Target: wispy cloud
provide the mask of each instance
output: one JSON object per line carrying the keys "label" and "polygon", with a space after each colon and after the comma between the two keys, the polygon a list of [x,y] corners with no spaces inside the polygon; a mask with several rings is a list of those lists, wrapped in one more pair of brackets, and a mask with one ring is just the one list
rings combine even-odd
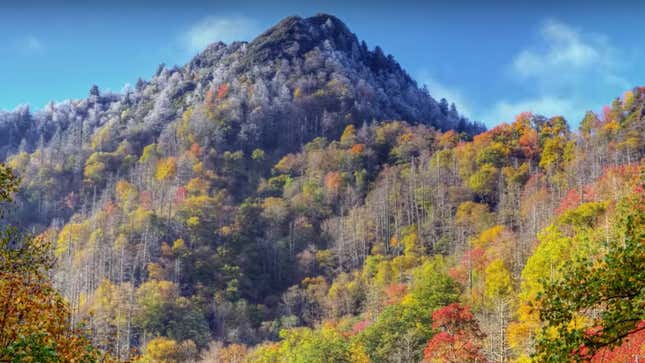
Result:
{"label": "wispy cloud", "polygon": [[197,52],[202,50],[210,44],[219,41],[227,43],[240,40],[248,40],[258,34],[260,29],[258,25],[254,20],[244,17],[239,16],[235,17],[227,17],[211,16],[202,19],[190,27],[190,29],[183,34],[182,41],[186,49],[191,52]]}
{"label": "wispy cloud", "polygon": [[41,50],[43,46],[40,40],[33,36],[30,36],[26,38],[26,40],[25,45],[27,49],[36,51]]}
{"label": "wispy cloud", "polygon": [[549,96],[539,96],[534,98],[529,98],[512,102],[505,100],[498,102],[493,110],[493,117],[497,117],[496,122],[509,122],[513,121],[515,115],[525,112],[529,112],[551,116],[560,115],[568,115],[575,114],[585,106],[571,100]]}
{"label": "wispy cloud", "polygon": [[421,70],[418,74],[416,78],[421,85],[425,85],[428,89],[430,95],[438,101],[442,98],[444,98],[451,103],[455,103],[460,114],[470,118],[474,116],[471,108],[469,104],[461,91],[447,84],[440,82],[426,70]]}
{"label": "wispy cloud", "polygon": [[523,78],[540,77],[551,75],[556,71],[568,70],[573,71],[587,70],[593,67],[609,67],[614,63],[613,52],[605,37],[597,35],[584,35],[577,30],[563,23],[553,20],[547,20],[540,29],[542,43],[536,47],[520,51],[513,61],[512,68],[515,73]]}
{"label": "wispy cloud", "polygon": [[20,37],[15,40],[16,47],[18,48],[21,53],[31,55],[42,52],[45,48],[43,43],[40,39],[35,36],[31,35]]}
{"label": "wispy cloud", "polygon": [[619,74],[622,66],[619,52],[611,46],[608,38],[601,34],[588,33],[556,20],[549,20],[544,22],[540,28],[538,41],[519,51],[514,58],[508,69],[512,80],[525,89],[531,89],[533,94],[523,98],[511,100],[505,99],[498,102],[486,115],[489,122],[511,121],[518,112],[527,111],[548,115],[563,115],[572,123],[577,123],[588,109],[598,109],[606,99],[598,99],[610,89],[617,95],[632,86]]}

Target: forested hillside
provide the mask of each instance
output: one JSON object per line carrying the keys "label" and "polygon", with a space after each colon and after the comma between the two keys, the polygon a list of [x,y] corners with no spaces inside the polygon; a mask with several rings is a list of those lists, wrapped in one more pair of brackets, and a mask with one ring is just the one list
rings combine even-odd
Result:
{"label": "forested hillside", "polygon": [[[0,113],[0,159],[21,179],[18,190],[0,183],[0,200],[14,199],[4,221],[38,236],[21,245],[34,249],[45,266],[52,260],[52,270],[37,270],[38,282],[51,280],[66,305],[55,313],[69,318],[68,326],[81,328],[96,349],[85,353],[90,361],[107,352],[105,359],[146,362],[452,362],[566,361],[621,362],[645,352],[645,165],[645,87],[631,89],[598,114],[589,112],[574,131],[561,116],[547,117],[525,113],[490,130],[463,117],[446,100],[436,101],[378,47],[371,51],[335,17],[323,14],[308,18],[289,17],[249,43],[213,44],[183,67],[159,68],[153,78],[122,94],[103,94],[94,86],[86,99],[53,104],[33,114],[27,107]],[[86,342],[72,334],[74,343],[55,358],[61,343],[0,341],[0,358],[25,345],[46,346],[51,361],[65,361]],[[2,282],[0,296],[13,296],[12,284]],[[6,316],[15,300],[4,303]],[[16,244],[7,239],[3,251]]]}

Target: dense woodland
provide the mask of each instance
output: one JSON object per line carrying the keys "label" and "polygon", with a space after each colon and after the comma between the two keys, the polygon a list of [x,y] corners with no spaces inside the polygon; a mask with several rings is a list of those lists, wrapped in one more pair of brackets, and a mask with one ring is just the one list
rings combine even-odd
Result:
{"label": "dense woodland", "polygon": [[103,94],[94,86],[86,99],[54,104],[34,113],[26,107],[0,113],[0,196],[5,211],[0,260],[0,360],[18,361],[31,354],[44,362],[91,361],[184,362],[548,362],[624,362],[645,351],[645,87],[630,89],[597,114],[589,112],[574,131],[563,118],[524,113],[490,130],[463,117],[446,100],[436,101],[379,48],[371,50],[333,16],[319,15],[308,19],[289,17],[250,43],[214,44],[183,67],[159,68],[150,81],[140,81],[124,94]]}

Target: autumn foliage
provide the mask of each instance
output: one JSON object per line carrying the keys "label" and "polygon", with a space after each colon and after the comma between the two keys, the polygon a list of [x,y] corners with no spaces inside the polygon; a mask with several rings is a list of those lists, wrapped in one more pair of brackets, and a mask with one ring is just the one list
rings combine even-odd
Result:
{"label": "autumn foliage", "polygon": [[[124,361],[153,362],[213,361],[220,362],[512,362],[623,361],[643,350],[642,284],[643,188],[641,177],[645,145],[642,137],[645,94],[637,88],[609,106],[603,115],[587,114],[577,133],[561,118],[526,113],[476,136],[459,130],[439,131],[423,124],[401,121],[363,122],[358,112],[334,113],[333,94],[348,91],[344,83],[334,78],[319,90],[307,82],[280,89],[241,80],[216,78],[185,94],[190,106],[173,97],[167,105],[178,112],[129,134],[121,132],[139,119],[124,112],[112,114],[79,153],[80,159],[62,156],[46,145],[10,156],[9,162],[24,171],[20,190],[0,174],[0,203],[16,193],[16,207],[9,217],[42,233],[38,240],[8,235],[3,257],[12,263],[21,259],[13,247],[27,246],[24,252],[34,270],[4,267],[0,284],[0,326],[4,332],[0,358],[32,354],[42,361],[103,357],[90,343]],[[301,114],[287,126],[280,121],[292,108],[266,115],[258,98],[266,94],[301,105],[325,100],[321,117],[308,118]],[[57,258],[52,281],[46,271],[50,251]],[[298,130],[306,129],[317,137],[305,137]],[[439,103],[446,113],[452,112],[446,102]],[[156,114],[162,102],[147,110]],[[79,332],[78,321],[87,322]]]}
{"label": "autumn foliage", "polygon": [[[85,334],[71,326],[69,306],[52,285],[48,277],[48,273],[53,264],[50,245],[40,238],[21,236],[15,228],[7,227],[0,233],[0,361],[13,362],[93,362],[99,359],[100,353],[92,347]],[[17,183],[10,170],[0,163],[0,200],[9,201]]]}
{"label": "autumn foliage", "polygon": [[464,307],[457,303],[453,303],[445,307],[435,310],[432,314],[433,328],[440,331],[429,340],[424,350],[424,362],[441,362],[449,363],[472,362],[485,362],[487,361],[482,352],[481,341],[484,337],[479,328],[477,322],[472,314],[467,307]]}

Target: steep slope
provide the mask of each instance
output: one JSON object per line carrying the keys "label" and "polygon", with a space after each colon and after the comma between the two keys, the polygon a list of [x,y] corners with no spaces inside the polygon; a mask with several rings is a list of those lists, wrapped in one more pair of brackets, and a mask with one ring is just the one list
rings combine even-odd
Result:
{"label": "steep slope", "polygon": [[[183,67],[168,69],[161,65],[150,81],[139,80],[134,88],[121,95],[103,94],[94,85],[85,99],[52,104],[33,114],[28,107],[20,107],[12,112],[0,112],[0,161],[14,153],[41,151],[49,162],[56,166],[48,175],[39,170],[34,185],[52,183],[50,193],[31,197],[30,217],[20,219],[47,226],[54,217],[60,218],[60,208],[68,194],[62,187],[73,186],[80,201],[63,216],[67,219],[78,207],[87,208],[87,193],[100,194],[110,176],[97,169],[118,170],[119,175],[129,174],[132,162],[125,162],[114,153],[141,155],[144,147],[157,142],[170,148],[173,154],[195,143],[208,150],[212,149],[222,156],[226,152],[243,152],[248,159],[256,148],[263,149],[269,162],[277,161],[286,152],[298,150],[302,145],[316,137],[337,138],[347,124],[359,125],[377,120],[398,119],[442,129],[455,129],[471,135],[483,129],[481,125],[468,121],[444,100],[438,103],[412,80],[390,56],[386,57],[378,47],[372,52],[337,18],[323,14],[308,18],[288,17],[249,43],[236,42],[227,46],[222,43],[213,44]],[[236,180],[237,195],[241,199],[256,187],[243,180]],[[268,172],[268,163],[260,174]]]}
{"label": "steep slope", "polygon": [[[33,115],[27,107],[1,114],[2,157],[23,179],[10,220],[40,234],[55,246],[56,286],[70,302],[74,322],[88,318],[95,344],[121,358],[128,358],[130,347],[143,348],[157,335],[185,343],[187,352],[205,348],[210,340],[253,344],[276,338],[281,328],[318,323],[328,311],[294,286],[302,280],[312,294],[326,294],[326,282],[360,266],[372,251],[390,258],[401,250],[379,247],[431,212],[421,212],[434,197],[417,204],[384,195],[383,188],[398,186],[401,180],[387,176],[402,165],[419,163],[441,148],[442,138],[450,145],[469,140],[482,127],[463,118],[444,101],[438,103],[378,48],[371,52],[340,20],[326,14],[304,19],[290,16],[249,43],[213,44],[183,67],[159,68],[150,81],[141,80],[123,95],[103,94],[94,86],[86,99],[51,104]],[[433,227],[423,238],[440,253],[440,245],[454,233],[447,231],[454,207],[445,201],[446,209],[432,215]],[[373,206],[387,212],[378,216],[378,231],[359,240],[346,231],[348,212],[358,221]],[[459,187],[450,192],[495,205],[490,193],[473,194]],[[352,312],[357,312],[363,301],[353,302]],[[457,181],[453,172],[444,175],[447,181]],[[437,189],[436,197],[444,197],[446,189]],[[442,135],[437,129],[457,129]],[[400,208],[408,205],[407,216]]]}

